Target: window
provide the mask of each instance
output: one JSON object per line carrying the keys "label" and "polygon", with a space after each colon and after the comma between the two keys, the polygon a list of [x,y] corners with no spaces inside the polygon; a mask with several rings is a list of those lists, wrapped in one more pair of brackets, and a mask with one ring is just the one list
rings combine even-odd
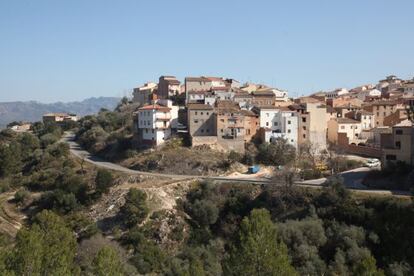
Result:
{"label": "window", "polygon": [[201,133],[204,133],[204,129],[201,129]]}
{"label": "window", "polygon": [[206,115],[209,115],[209,112],[206,112]]}
{"label": "window", "polygon": [[396,135],[402,135],[403,133],[404,132],[400,129],[397,129],[395,132]]}
{"label": "window", "polygon": [[203,112],[200,112],[200,115],[203,115]]}
{"label": "window", "polygon": [[379,112],[377,112],[377,116],[379,116]]}
{"label": "window", "polygon": [[306,139],[306,134],[303,134],[303,138]]}
{"label": "window", "polygon": [[288,128],[287,133],[291,133],[291,130],[289,129]]}
{"label": "window", "polygon": [[386,112],[384,112],[383,115],[386,116]]}
{"label": "window", "polygon": [[198,115],[198,113],[199,112],[195,111],[195,115]]}
{"label": "window", "polygon": [[269,122],[266,122],[266,126],[269,126]]}
{"label": "window", "polygon": [[287,123],[290,124],[291,124],[291,121],[289,119]]}
{"label": "window", "polygon": [[386,160],[391,161],[397,160],[396,155],[386,155]]}
{"label": "window", "polygon": [[221,129],[221,133],[225,132],[223,131],[225,130]]}
{"label": "window", "polygon": [[276,122],[274,122],[274,126],[278,126],[278,123]]}
{"label": "window", "polygon": [[194,120],[194,124],[195,122],[197,125],[198,121],[199,120]]}
{"label": "window", "polygon": [[292,140],[291,138],[291,142],[294,142],[293,138]]}
{"label": "window", "polygon": [[154,133],[154,129],[152,129],[152,133]]}
{"label": "window", "polygon": [[148,129],[145,129],[146,133],[148,133]]}
{"label": "window", "polygon": [[306,117],[302,117],[302,122],[306,122]]}
{"label": "window", "polygon": [[266,116],[269,117],[269,113],[266,113]]}
{"label": "window", "polygon": [[306,126],[303,126],[303,130],[306,130]]}
{"label": "window", "polygon": [[395,144],[396,148],[401,149],[401,142],[400,141],[396,141]]}
{"label": "window", "polygon": [[209,129],[206,129],[206,132],[209,133]]}

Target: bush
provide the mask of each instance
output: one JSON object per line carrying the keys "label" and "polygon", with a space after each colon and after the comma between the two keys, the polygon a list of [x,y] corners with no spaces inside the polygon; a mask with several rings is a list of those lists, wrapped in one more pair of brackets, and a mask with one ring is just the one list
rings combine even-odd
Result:
{"label": "bush", "polygon": [[124,222],[128,227],[132,227],[142,222],[147,217],[149,210],[146,203],[147,195],[142,191],[137,189],[131,188],[126,196],[126,202],[122,207],[120,211],[121,215],[123,218]]}
{"label": "bush", "polygon": [[19,205],[21,205],[25,203],[25,202],[28,198],[30,194],[27,190],[23,189],[21,189],[17,191],[14,196],[15,202]]}
{"label": "bush", "polygon": [[110,190],[109,189],[113,184],[113,177],[111,172],[107,170],[103,169],[99,169],[95,179],[95,182],[96,192],[102,194],[102,193],[106,193]]}
{"label": "bush", "polygon": [[285,139],[278,139],[271,143],[264,143],[259,146],[258,150],[258,154],[256,158],[258,162],[268,165],[273,165],[277,166],[281,165],[285,165],[291,162],[295,159],[296,154],[295,149],[292,145],[288,144]]}

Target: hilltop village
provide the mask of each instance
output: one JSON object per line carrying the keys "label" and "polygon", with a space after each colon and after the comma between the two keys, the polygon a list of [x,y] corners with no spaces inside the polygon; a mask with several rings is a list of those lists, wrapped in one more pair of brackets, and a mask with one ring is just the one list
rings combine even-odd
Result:
{"label": "hilltop village", "polygon": [[380,158],[384,164],[400,161],[413,165],[413,147],[412,149],[413,130],[409,112],[414,103],[414,80],[402,80],[395,76],[389,76],[375,84],[367,84],[350,89],[340,88],[325,92],[318,92],[304,97],[290,98],[287,91],[262,84],[247,83],[243,84],[233,79],[218,77],[186,77],[183,84],[173,76],[160,76],[158,83],[150,82],[133,89],[133,101],[141,106],[134,114],[134,136],[137,146],[158,146],[176,135],[188,135],[192,146],[207,145],[217,150],[243,152],[246,144],[254,140],[258,142],[270,142],[282,138],[297,149],[303,145],[310,145],[316,153],[323,151],[330,145],[334,145],[348,153]]}

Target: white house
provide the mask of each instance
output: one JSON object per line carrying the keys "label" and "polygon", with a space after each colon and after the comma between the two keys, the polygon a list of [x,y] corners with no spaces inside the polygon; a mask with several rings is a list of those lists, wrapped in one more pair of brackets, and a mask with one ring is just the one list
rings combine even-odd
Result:
{"label": "white house", "polygon": [[152,104],[144,106],[138,109],[137,116],[137,124],[138,140],[141,144],[153,146],[157,146],[163,143],[170,138],[173,131],[177,128],[178,122],[178,106],[172,106],[172,102],[168,100],[160,100]]}
{"label": "white house", "polygon": [[275,139],[279,138],[283,138],[287,140],[287,142],[297,148],[298,144],[298,117],[296,112],[284,107],[270,107],[260,107],[259,110],[260,119],[259,120],[259,126],[264,129],[264,139],[266,142],[270,142]]}

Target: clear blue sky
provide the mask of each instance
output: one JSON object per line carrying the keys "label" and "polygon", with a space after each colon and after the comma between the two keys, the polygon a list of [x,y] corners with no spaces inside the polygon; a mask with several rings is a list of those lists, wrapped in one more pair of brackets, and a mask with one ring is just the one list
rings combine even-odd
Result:
{"label": "clear blue sky", "polygon": [[46,102],[77,100],[92,96],[122,96],[128,89],[150,80],[157,80],[160,74],[173,74],[181,79],[187,75],[212,75],[233,77],[241,81],[256,81],[287,89],[293,96],[307,94],[313,91],[352,86],[376,81],[391,73],[404,78],[414,77],[414,1],[356,0],[307,0],[299,1],[225,0],[193,1],[169,0],[69,0],[65,1],[49,0],[0,0],[0,101],[35,100]]}

